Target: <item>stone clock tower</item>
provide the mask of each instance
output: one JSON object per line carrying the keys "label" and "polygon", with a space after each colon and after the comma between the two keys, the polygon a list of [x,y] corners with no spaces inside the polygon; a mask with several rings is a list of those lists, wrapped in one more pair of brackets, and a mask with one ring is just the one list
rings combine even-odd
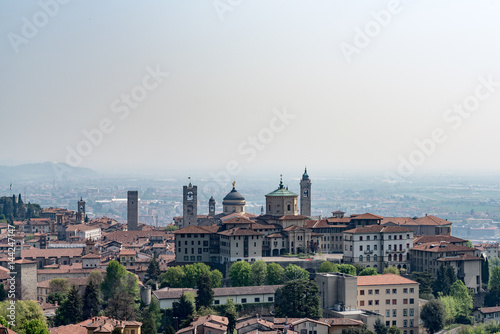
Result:
{"label": "stone clock tower", "polygon": [[197,225],[197,186],[193,186],[190,181],[188,186],[183,186],[183,227],[191,225]]}
{"label": "stone clock tower", "polygon": [[300,214],[304,216],[309,217],[311,216],[311,182],[307,173],[307,168],[306,168],[304,173],[300,182]]}
{"label": "stone clock tower", "polygon": [[81,198],[78,202],[78,205],[76,217],[79,222],[83,223],[85,219],[85,201],[83,201],[82,196]]}
{"label": "stone clock tower", "polygon": [[207,216],[211,217],[215,216],[215,210],[216,202],[212,195],[212,197],[209,200],[208,204],[209,206],[209,215]]}

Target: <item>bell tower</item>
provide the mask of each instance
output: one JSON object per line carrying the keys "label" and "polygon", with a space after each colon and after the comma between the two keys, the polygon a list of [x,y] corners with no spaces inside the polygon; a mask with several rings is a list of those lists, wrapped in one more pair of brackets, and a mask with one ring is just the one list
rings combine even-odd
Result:
{"label": "bell tower", "polygon": [[309,178],[309,176],[307,172],[307,168],[305,168],[305,170],[302,176],[300,183],[300,214],[304,216],[309,217],[311,216],[311,182]]}
{"label": "bell tower", "polygon": [[216,202],[212,195],[212,197],[209,200],[208,204],[209,208],[209,212],[208,216],[212,217],[215,216],[215,208]]}
{"label": "bell tower", "polygon": [[79,222],[83,223],[85,219],[85,201],[83,201],[82,196],[81,198],[78,202],[77,219]]}
{"label": "bell tower", "polygon": [[183,227],[191,225],[197,225],[197,186],[193,186],[191,182],[191,178],[189,178],[189,182],[188,186],[183,186]]}

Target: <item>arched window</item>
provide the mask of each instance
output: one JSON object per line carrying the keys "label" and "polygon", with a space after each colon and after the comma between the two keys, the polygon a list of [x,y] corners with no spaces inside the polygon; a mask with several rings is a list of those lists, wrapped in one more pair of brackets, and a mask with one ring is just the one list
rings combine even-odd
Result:
{"label": "arched window", "polygon": [[390,253],[388,256],[388,261],[392,261],[392,256]]}
{"label": "arched window", "polygon": [[377,261],[377,254],[374,254],[374,261]]}
{"label": "arched window", "polygon": [[370,262],[370,255],[367,255],[367,262]]}
{"label": "arched window", "polygon": [[361,254],[359,257],[359,262],[363,262],[363,257]]}
{"label": "arched window", "polygon": [[403,257],[402,254],[399,254],[399,262],[402,262],[403,261]]}

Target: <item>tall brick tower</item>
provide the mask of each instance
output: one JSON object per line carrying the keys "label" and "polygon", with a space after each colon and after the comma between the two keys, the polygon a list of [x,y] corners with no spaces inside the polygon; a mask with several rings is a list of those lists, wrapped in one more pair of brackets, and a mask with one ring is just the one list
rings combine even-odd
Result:
{"label": "tall brick tower", "polygon": [[197,186],[193,186],[190,180],[188,187],[183,185],[183,227],[191,225],[197,225]]}
{"label": "tall brick tower", "polygon": [[128,191],[127,195],[127,227],[129,231],[137,231],[138,229],[138,191]]}
{"label": "tall brick tower", "polygon": [[305,168],[305,170],[302,176],[302,178],[300,182],[300,214],[304,216],[309,217],[311,216],[311,182],[309,178],[309,176],[307,172],[307,168]]}
{"label": "tall brick tower", "polygon": [[78,206],[76,215],[77,221],[83,223],[85,219],[85,201],[83,201],[82,196],[81,198],[78,202]]}

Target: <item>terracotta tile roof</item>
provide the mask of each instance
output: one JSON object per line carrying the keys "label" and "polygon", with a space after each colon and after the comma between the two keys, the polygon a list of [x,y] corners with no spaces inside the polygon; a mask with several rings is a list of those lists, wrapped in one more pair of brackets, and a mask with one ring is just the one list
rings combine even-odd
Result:
{"label": "terracotta tile roof", "polygon": [[200,226],[190,225],[178,230],[177,230],[172,233],[177,234],[203,234],[212,233],[211,231],[204,226]]}
{"label": "terracotta tile roof", "polygon": [[114,240],[123,243],[127,243],[129,244],[133,242],[137,241],[141,238],[148,239],[154,236],[161,236],[165,238],[168,234],[167,231],[114,231],[101,238],[105,242]]}
{"label": "terracotta tile roof", "polygon": [[418,285],[419,283],[415,281],[408,279],[398,275],[392,274],[382,274],[384,275],[364,276],[357,276],[357,286],[366,286],[385,285],[408,284],[414,284]]}
{"label": "terracotta tile roof", "polygon": [[281,232],[276,232],[278,233],[274,233],[266,236],[266,238],[285,238],[286,236],[285,234]]}
{"label": "terracotta tile roof", "polygon": [[51,334],[87,334],[87,329],[81,325],[73,324],[70,325],[51,328],[50,327],[49,332]]}
{"label": "terracotta tile roof", "polygon": [[348,223],[352,220],[351,219],[350,217],[345,217],[343,218],[326,218],[327,222],[333,224],[338,225],[336,224],[341,224]]}
{"label": "terracotta tile roof", "polygon": [[254,223],[252,220],[248,219],[245,217],[233,217],[235,218],[228,219],[223,221],[223,224],[250,224]]}
{"label": "terracotta tile roof", "polygon": [[447,235],[421,235],[423,236],[419,236],[414,239],[414,243],[415,245],[419,244],[428,243],[438,243],[442,242],[455,243],[459,243],[466,242],[467,240]]}
{"label": "terracotta tile roof", "polygon": [[361,234],[362,233],[404,233],[412,232],[414,231],[410,229],[405,227],[399,226],[389,226],[375,225],[371,225],[365,227],[357,228],[345,231],[345,233]]}
{"label": "terracotta tile roof", "polygon": [[135,250],[124,249],[120,251],[119,256],[136,256],[137,254]]}
{"label": "terracotta tile roof", "polygon": [[306,228],[306,227],[294,225],[292,225],[288,227],[283,230],[284,231],[294,231],[302,229],[305,230],[310,230]]}
{"label": "terracotta tile roof", "polygon": [[442,257],[437,259],[437,261],[443,262],[458,261],[481,261],[483,260],[479,257],[467,254],[459,254],[461,255],[446,257]]}
{"label": "terracotta tile roof", "polygon": [[81,259],[95,259],[99,258],[100,260],[101,256],[99,255],[90,253],[81,257],[83,258]]}
{"label": "terracotta tile roof", "polygon": [[274,324],[274,323],[271,322],[260,318],[253,318],[237,323],[236,325],[236,329],[238,330],[245,327],[255,324],[260,324],[269,328],[273,328]]}
{"label": "terracotta tile roof", "polygon": [[21,250],[21,257],[24,258],[40,258],[38,257],[47,258],[54,257],[58,258],[65,257],[80,257],[82,254],[83,248],[66,248],[63,250],[54,248],[40,249],[34,248],[26,250],[25,249]]}
{"label": "terracotta tile roof", "polygon": [[496,306],[494,307],[486,307],[477,309],[482,313],[485,314],[491,313],[500,312],[500,306]]}
{"label": "terracotta tile roof", "polygon": [[415,221],[413,218],[409,217],[384,217],[381,222],[381,225],[384,225],[388,223],[393,223],[397,225],[416,225]]}
{"label": "terracotta tile roof", "polygon": [[435,243],[431,242],[432,243],[427,243],[423,244],[415,245],[412,250],[420,251],[435,252],[474,252],[475,250],[474,248],[470,248],[466,246],[464,246],[452,244],[445,242],[439,242]]}
{"label": "terracotta tile roof", "polygon": [[[68,281],[70,286],[74,285],[78,287],[78,286],[82,286],[87,285],[88,278],[86,277],[77,277],[75,278],[67,278]],[[37,287],[42,288],[49,288],[50,286],[50,281],[52,280],[44,280],[46,281],[41,281],[37,282]]]}
{"label": "terracotta tile roof", "polygon": [[278,220],[307,220],[308,218],[308,217],[300,215],[284,215],[280,217],[279,216]]}
{"label": "terracotta tile roof", "polygon": [[219,234],[229,236],[235,235],[240,236],[249,235],[262,236],[263,234],[253,230],[245,228],[233,228],[228,230],[217,233]]}
{"label": "terracotta tile roof", "polygon": [[277,224],[259,223],[253,223],[251,228],[255,230],[256,229],[282,229],[282,226]]}
{"label": "terracotta tile roof", "polygon": [[85,224],[78,224],[74,225],[70,225],[67,227],[66,232],[81,231],[88,231],[97,229],[101,229],[98,227]]}
{"label": "terracotta tile roof", "polygon": [[373,219],[380,220],[384,218],[384,217],[376,215],[369,213],[365,213],[363,214],[355,215],[351,215],[351,220],[375,220]]}
{"label": "terracotta tile roof", "polygon": [[332,214],[344,214],[345,212],[338,210],[334,211],[333,210]]}
{"label": "terracotta tile roof", "polygon": [[419,218],[415,220],[419,225],[433,225],[437,226],[444,225],[450,225],[453,223],[448,221],[437,217],[432,215],[426,215],[425,217]]}

